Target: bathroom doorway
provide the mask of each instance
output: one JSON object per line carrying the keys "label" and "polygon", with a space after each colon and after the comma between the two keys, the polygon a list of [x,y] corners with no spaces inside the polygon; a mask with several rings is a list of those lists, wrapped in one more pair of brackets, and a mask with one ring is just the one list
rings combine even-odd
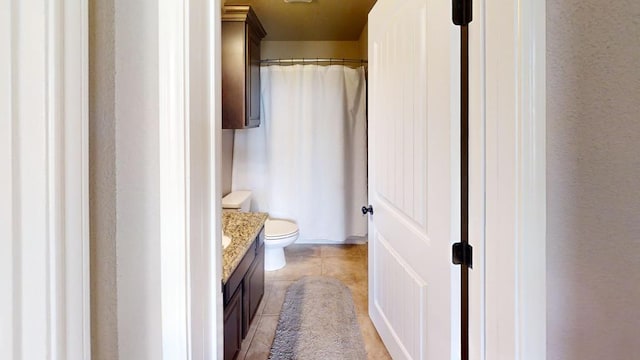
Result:
{"label": "bathroom doorway", "polygon": [[[250,190],[252,194],[251,210],[266,212],[272,217],[296,221],[300,230],[300,238],[296,243],[285,248],[287,263],[283,269],[267,272],[263,303],[240,350],[239,358],[266,358],[274,333],[285,290],[294,281],[305,275],[321,275],[337,278],[350,288],[367,348],[385,358],[390,358],[368,315],[368,254],[367,237],[368,219],[361,209],[367,205],[366,66],[368,56],[367,41],[367,15],[376,0],[311,2],[307,4],[255,0],[226,2],[251,5],[267,34],[261,43],[262,114],[260,127],[240,130],[222,129],[222,196],[237,190]],[[296,143],[294,148],[285,148],[282,143]],[[303,116],[306,121],[295,121]]]}
{"label": "bathroom doorway", "polygon": [[[300,236],[297,243],[363,243],[367,241],[367,222],[360,209],[367,204],[366,99],[367,15],[376,0],[332,1],[301,3],[278,1],[246,0],[242,1],[225,1],[225,4],[250,4],[267,33],[260,46],[261,68],[265,80],[263,84],[263,110],[265,99],[271,99],[272,90],[281,92],[280,103],[268,104],[266,118],[260,128],[237,130],[222,129],[222,196],[234,190],[252,190],[252,211],[264,211],[275,217],[293,220],[299,224]],[[300,114],[288,119],[281,118],[299,105],[302,109],[295,109]],[[346,84],[361,81],[353,90],[346,88]],[[336,108],[343,97],[351,98]],[[331,83],[323,89],[317,83]],[[266,142],[267,136],[271,137],[275,135],[275,140]],[[326,99],[328,95],[337,100]],[[302,80],[307,84],[301,87]]]}
{"label": "bathroom doorway", "polygon": [[[544,144],[539,143],[545,136],[535,136],[544,126],[544,111],[539,111],[544,104],[544,52],[535,51],[544,48],[544,4],[536,1],[493,3],[480,0],[474,3],[474,12],[481,15],[473,21],[477,37],[472,38],[471,52],[475,59],[471,64],[472,83],[479,91],[471,94],[472,102],[471,113],[478,117],[471,134],[478,134],[472,145],[476,147],[477,158],[471,160],[479,180],[471,185],[476,194],[482,194],[495,200],[492,206],[486,207],[482,197],[473,199],[479,220],[471,224],[478,237],[479,263],[475,263],[473,295],[475,330],[473,337],[478,354],[494,354],[499,350],[505,350],[516,358],[515,352],[508,351],[513,344],[522,345],[522,339],[503,339],[490,330],[500,325],[517,333],[533,335],[527,344],[545,339],[536,330],[537,320],[527,323],[517,322],[516,316],[529,319],[544,319],[544,305],[536,306],[532,300],[540,297],[521,296],[540,285],[542,279],[530,270],[544,267],[543,245],[545,237],[534,231],[514,238],[512,228],[544,229],[544,223],[539,216],[519,218],[517,209],[533,214],[544,214],[539,204],[525,196],[526,203],[520,203],[521,193],[514,191],[505,194],[503,190],[518,189],[534,184],[531,194],[537,194],[539,199],[544,199],[544,187],[534,173],[521,173],[522,169],[537,169],[544,164]],[[534,256],[514,259],[511,254],[522,245],[532,246]],[[457,34],[439,32],[441,40],[432,45],[456,43]],[[430,2],[431,6],[441,6],[442,19],[449,22],[450,4]],[[522,287],[514,288],[512,282],[500,281],[507,274],[525,280]],[[499,311],[502,305],[530,310],[518,313]],[[233,133],[225,130],[222,134],[226,148],[232,143]],[[527,149],[515,159],[511,157],[514,149]],[[289,44],[274,42],[274,49],[289,48]],[[223,172],[231,172],[231,161],[224,162]],[[484,244],[484,234],[491,234],[492,244]],[[485,272],[484,260],[492,264],[491,272]],[[498,167],[501,174],[521,174],[513,177],[498,176]],[[498,294],[507,295],[500,301],[494,301]],[[437,34],[442,28],[431,28],[431,34]],[[443,91],[435,83],[433,92]],[[303,23],[314,19],[301,17]],[[308,46],[300,46],[301,50],[308,50]],[[533,83],[521,81],[535,79]],[[525,109],[515,104],[525,104]],[[492,301],[484,301],[493,295]],[[498,121],[503,118],[511,120]]]}

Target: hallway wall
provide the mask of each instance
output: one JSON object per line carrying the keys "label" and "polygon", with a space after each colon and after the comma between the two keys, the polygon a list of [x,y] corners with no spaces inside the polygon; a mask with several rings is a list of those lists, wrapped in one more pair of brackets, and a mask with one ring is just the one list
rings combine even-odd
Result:
{"label": "hallway wall", "polygon": [[90,57],[89,61],[90,85],[89,93],[90,163],[91,287],[92,359],[144,359],[161,358],[162,350],[160,317],[159,214],[159,196],[158,45],[157,2],[153,0],[136,1],[118,0],[90,0]]}
{"label": "hallway wall", "polygon": [[118,359],[117,318],[116,235],[117,222],[116,207],[117,203],[116,190],[116,148],[115,87],[115,0],[90,0],[89,5],[89,151],[90,233],[91,311],[91,338],[92,358],[97,360],[106,359]]}
{"label": "hallway wall", "polygon": [[157,0],[115,0],[115,43],[116,59],[115,64],[116,146],[117,220],[117,245],[118,343],[120,359],[161,359],[163,351],[161,315],[160,221],[160,131],[159,114],[160,108],[158,76],[159,31],[158,18],[159,6]]}
{"label": "hallway wall", "polygon": [[640,3],[636,0],[548,0],[547,5],[547,187],[548,191],[547,278],[547,339],[549,360],[629,359],[640,352],[640,342],[636,339],[640,331],[640,203],[640,72]]}

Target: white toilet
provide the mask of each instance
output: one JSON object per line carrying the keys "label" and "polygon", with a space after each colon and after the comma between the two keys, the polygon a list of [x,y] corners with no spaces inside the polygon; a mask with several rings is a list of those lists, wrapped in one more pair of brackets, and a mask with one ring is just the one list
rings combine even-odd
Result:
{"label": "white toilet", "polygon": [[[286,261],[284,252],[284,248],[294,242],[298,238],[299,230],[297,226],[294,222],[286,220],[268,219],[265,224],[265,270],[269,271],[281,269],[286,265]],[[247,212],[250,210],[250,205],[251,191],[233,191],[222,199],[222,207],[225,209]]]}

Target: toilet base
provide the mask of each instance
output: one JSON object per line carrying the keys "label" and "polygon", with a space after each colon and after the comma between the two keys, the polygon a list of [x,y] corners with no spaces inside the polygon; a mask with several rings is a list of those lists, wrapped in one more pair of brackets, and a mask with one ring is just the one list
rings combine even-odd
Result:
{"label": "toilet base", "polygon": [[276,247],[270,248],[265,246],[265,271],[272,271],[277,270],[283,268],[286,264],[286,260],[283,247]]}

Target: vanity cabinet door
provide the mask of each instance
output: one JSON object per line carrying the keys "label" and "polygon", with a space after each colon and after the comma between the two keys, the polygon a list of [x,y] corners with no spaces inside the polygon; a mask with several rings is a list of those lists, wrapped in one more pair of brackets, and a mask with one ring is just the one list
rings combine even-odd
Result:
{"label": "vanity cabinet door", "polygon": [[259,250],[255,260],[245,279],[245,288],[248,294],[246,296],[249,315],[249,324],[253,320],[264,294],[265,273],[264,270],[264,245],[262,245]]}
{"label": "vanity cabinet door", "polygon": [[238,354],[243,340],[247,335],[251,322],[254,318],[264,293],[264,258],[265,254],[264,241],[264,228],[262,228],[233,272],[223,287],[224,307],[224,360],[231,360]]}
{"label": "vanity cabinet door", "polygon": [[243,315],[242,310],[242,297],[243,290],[241,285],[232,296],[224,311],[224,360],[232,360],[240,350],[242,339],[242,319]]}

